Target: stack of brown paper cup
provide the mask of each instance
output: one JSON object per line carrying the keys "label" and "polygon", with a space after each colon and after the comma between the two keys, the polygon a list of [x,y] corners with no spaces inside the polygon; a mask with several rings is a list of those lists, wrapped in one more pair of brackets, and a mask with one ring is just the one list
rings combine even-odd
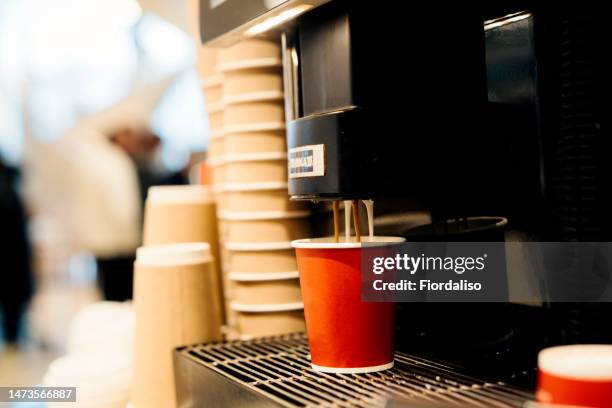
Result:
{"label": "stack of brown paper cup", "polygon": [[[218,214],[220,239],[222,243],[223,276],[227,326],[223,330],[227,338],[247,338],[305,330],[295,256],[289,242],[296,238],[309,236],[308,207],[303,203],[289,201],[287,190],[287,159],[282,69],[280,47],[277,42],[261,38],[252,38],[218,51],[215,74],[203,81],[204,90],[212,133],[209,145],[209,163],[214,168],[213,178]],[[215,75],[221,74],[222,84],[216,89]],[[220,95],[222,109],[218,104]]]}
{"label": "stack of brown paper cup", "polygon": [[[204,242],[209,243],[213,259],[220,259],[220,245],[217,216],[217,207],[210,187],[197,185],[180,185],[176,186],[154,186],[149,189],[145,206],[143,237],[143,245],[147,246],[152,245],[191,242]],[[223,293],[222,282],[222,270],[219,262],[215,262],[213,267],[217,276],[218,290],[221,297]]]}
{"label": "stack of brown paper cup", "polygon": [[134,408],[176,407],[172,351],[175,347],[202,342],[216,341],[221,339],[221,301],[218,295],[216,278],[213,268],[213,259],[208,243],[183,243],[138,248],[135,265],[134,300],[135,326],[134,371],[134,383],[131,401]]}

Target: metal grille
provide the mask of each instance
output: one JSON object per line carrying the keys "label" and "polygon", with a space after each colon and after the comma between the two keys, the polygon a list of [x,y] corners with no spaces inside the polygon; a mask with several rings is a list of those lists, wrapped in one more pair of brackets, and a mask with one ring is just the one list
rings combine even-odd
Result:
{"label": "metal grille", "polygon": [[446,365],[398,352],[395,357],[395,368],[378,373],[364,374],[330,374],[315,372],[310,367],[308,343],[304,333],[246,341],[236,341],[193,346],[183,349],[181,353],[284,407],[382,407],[391,398],[424,406],[521,407],[525,401],[531,399],[532,395],[520,389],[501,383],[488,382],[467,376]]}

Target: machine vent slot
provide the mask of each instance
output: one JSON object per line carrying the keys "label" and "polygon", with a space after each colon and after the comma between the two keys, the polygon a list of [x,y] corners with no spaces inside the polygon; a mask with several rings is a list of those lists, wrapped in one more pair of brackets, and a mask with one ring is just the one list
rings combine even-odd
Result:
{"label": "machine vent slot", "polygon": [[601,222],[596,204],[600,193],[600,179],[601,169],[598,163],[598,157],[602,153],[598,147],[600,138],[596,114],[596,86],[597,74],[594,70],[597,64],[593,41],[597,23],[590,18],[578,16],[560,21],[559,88],[559,107],[560,129],[553,146],[554,154],[554,165],[553,187],[556,194],[563,235],[562,239],[582,241],[598,241],[602,239]]}
{"label": "machine vent slot", "polygon": [[522,407],[525,401],[532,399],[532,395],[524,390],[501,383],[483,381],[461,373],[457,368],[422,358],[398,352],[396,356],[394,368],[380,373],[362,374],[330,374],[314,372],[310,367],[307,338],[304,333],[245,341],[238,341],[191,346],[179,351],[200,364],[268,399],[279,406],[290,407],[383,407],[389,398],[430,405],[466,407]]}

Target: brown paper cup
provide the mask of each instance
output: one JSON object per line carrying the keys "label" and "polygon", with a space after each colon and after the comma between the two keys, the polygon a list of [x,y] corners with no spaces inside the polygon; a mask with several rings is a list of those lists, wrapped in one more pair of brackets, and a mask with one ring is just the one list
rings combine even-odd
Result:
{"label": "brown paper cup", "polygon": [[284,242],[309,236],[310,230],[310,224],[308,218],[309,213],[306,211],[297,211],[293,212],[269,212],[237,213],[225,212],[219,213],[219,218],[223,219],[227,225],[226,236],[225,235],[226,242],[235,243],[274,242]]}
{"label": "brown paper cup", "polygon": [[263,131],[251,131],[225,134],[225,150],[228,155],[255,153],[264,152],[287,152],[285,130],[265,130]]}
{"label": "brown paper cup", "polygon": [[225,165],[224,161],[223,156],[219,157],[211,158],[210,162],[212,169],[212,174],[213,184],[216,186],[222,186],[225,182]]}
{"label": "brown paper cup", "polygon": [[143,244],[147,245],[188,242],[208,242],[211,246],[214,255],[218,255],[218,234],[216,222],[216,207],[212,193],[207,187],[194,185],[186,185],[182,186],[156,186],[149,189],[148,195],[145,205]]}
{"label": "brown paper cup", "polygon": [[245,40],[226,48],[220,50],[219,55],[219,68],[223,70],[241,69],[245,67],[252,66],[281,65],[281,58],[280,43],[267,39],[254,38]]}
{"label": "brown paper cup", "polygon": [[297,211],[303,211],[308,209],[307,204],[301,201],[291,201],[288,196],[286,183],[249,183],[243,184],[226,185],[218,194],[221,196],[218,207],[220,211],[241,212],[265,212],[274,211],[278,212]]}
{"label": "brown paper cup", "polygon": [[[270,303],[292,303],[301,302],[301,297],[298,272],[297,271],[285,273],[268,273],[264,274],[242,273],[230,273],[229,278],[231,282],[232,290],[232,300],[241,304],[254,305]],[[268,280],[271,278],[278,278],[273,280]]]}
{"label": "brown paper cup", "polygon": [[239,183],[270,182],[287,182],[287,162],[285,153],[271,152],[273,153],[255,153],[247,155],[226,156],[225,165],[224,183],[230,184]]}
{"label": "brown paper cup", "polygon": [[290,242],[280,243],[227,243],[224,245],[226,253],[227,265],[226,270],[235,271],[245,273],[268,273],[292,271],[298,270],[295,257],[295,253],[291,246]]}
{"label": "brown paper cup", "polygon": [[218,53],[217,49],[210,47],[206,47],[198,46],[197,65],[197,69],[199,74],[201,78],[205,80],[209,78],[218,74]]}
{"label": "brown paper cup", "polygon": [[241,125],[253,123],[282,123],[285,119],[283,101],[265,100],[263,101],[253,101],[227,104],[223,112],[223,124],[231,128],[234,125]]}
{"label": "brown paper cup", "polygon": [[156,407],[164,408],[176,406],[172,352],[175,347],[195,343],[221,340],[221,302],[217,290],[217,279],[212,267],[213,259],[210,253],[210,247],[204,243],[184,243],[178,244],[144,247],[138,248],[135,266],[134,291],[135,336],[134,355],[134,383],[132,393],[132,402],[135,408],[145,407],[149,408]]}
{"label": "brown paper cup", "polygon": [[216,106],[209,110],[207,108],[208,115],[209,127],[212,132],[216,132],[221,130],[223,126],[224,120],[224,109]]}
{"label": "brown paper cup", "polygon": [[212,106],[213,107],[222,103],[223,93],[222,76],[214,77],[206,81],[203,81],[202,90],[204,98],[205,104],[205,110]]}
{"label": "brown paper cup", "polygon": [[231,307],[237,311],[237,328],[241,335],[247,337],[257,337],[277,335],[305,331],[305,326],[303,312],[301,303],[291,304],[263,305],[243,305],[234,302]]}
{"label": "brown paper cup", "polygon": [[[210,246],[212,255],[216,260],[220,260],[220,245],[217,216],[217,209],[212,192],[207,187],[194,185],[186,185],[182,186],[155,186],[150,188],[145,205],[143,236],[143,245],[148,246],[153,245],[192,242],[207,242]],[[213,266],[218,277],[219,289],[219,294],[222,294],[221,279],[221,267],[220,262],[215,262]]]}
{"label": "brown paper cup", "polygon": [[273,67],[271,68],[260,68],[231,71],[224,73],[224,82],[223,97],[226,102],[231,102],[236,100],[240,95],[261,94],[259,95],[275,96],[281,100],[283,89],[283,79],[281,67]]}
{"label": "brown paper cup", "polygon": [[209,143],[207,155],[208,159],[213,161],[223,156],[225,152],[225,147],[226,141],[225,137],[218,134],[211,134],[211,137],[209,139]]}

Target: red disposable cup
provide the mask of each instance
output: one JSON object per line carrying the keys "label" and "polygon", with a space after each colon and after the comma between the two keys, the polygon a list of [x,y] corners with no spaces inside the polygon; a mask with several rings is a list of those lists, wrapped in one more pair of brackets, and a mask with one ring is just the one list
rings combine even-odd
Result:
{"label": "red disposable cup", "polygon": [[597,408],[612,407],[612,345],[571,345],[548,348],[541,351],[538,357],[538,384],[536,397],[539,402],[560,405]]}
{"label": "red disposable cup", "polygon": [[[312,368],[317,371],[336,373],[362,373],[386,370],[393,367],[394,353],[394,302],[365,302],[361,300],[361,243],[351,242],[335,243],[332,237],[328,238],[305,239],[293,241],[292,245],[296,250],[298,268],[311,355]],[[362,241],[380,244],[405,242],[403,237],[364,237]]]}

